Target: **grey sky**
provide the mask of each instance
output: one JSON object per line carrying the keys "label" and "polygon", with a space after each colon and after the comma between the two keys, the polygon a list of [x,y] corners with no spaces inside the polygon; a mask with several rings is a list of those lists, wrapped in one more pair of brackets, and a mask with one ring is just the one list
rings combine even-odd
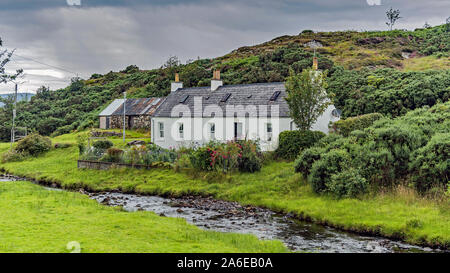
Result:
{"label": "grey sky", "polygon": [[[305,29],[322,30],[373,30],[386,29],[385,20],[385,11],[392,6],[401,10],[402,18],[395,27],[411,29],[423,26],[426,20],[431,25],[442,24],[450,14],[450,0],[380,0],[364,0],[257,0],[236,1],[203,0],[181,1],[171,0],[141,1],[137,0],[125,1],[82,0],[80,6],[69,6],[67,2],[75,3],[80,0],[0,0],[0,35],[6,48],[16,48],[18,55],[29,58],[74,72],[85,78],[94,73],[103,73],[120,70],[131,64],[135,64],[144,69],[158,68],[170,55],[177,55],[183,62],[190,59],[221,56],[241,46],[257,44],[285,34],[294,35]],[[17,57],[9,64],[8,69],[24,68],[27,82],[20,87],[20,91],[34,92],[41,85],[49,86],[53,89],[66,86],[75,74],[40,64],[29,59]],[[0,94],[12,91],[11,85],[0,85]]]}

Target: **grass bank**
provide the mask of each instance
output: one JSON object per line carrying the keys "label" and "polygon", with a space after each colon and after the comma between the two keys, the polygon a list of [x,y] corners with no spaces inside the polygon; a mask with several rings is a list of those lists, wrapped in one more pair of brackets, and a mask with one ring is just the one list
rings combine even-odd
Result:
{"label": "grass bank", "polygon": [[130,252],[134,253],[149,252],[266,252],[285,252],[286,248],[279,241],[260,241],[255,236],[204,231],[192,225],[186,223],[185,219],[160,217],[150,212],[137,212],[131,213],[100,205],[86,196],[78,193],[59,191],[50,191],[29,182],[0,182],[0,252],[60,252],[69,252],[74,249],[67,249],[67,244],[74,241],[80,244],[81,252]]}
{"label": "grass bank", "polygon": [[[0,168],[13,174],[47,182],[55,182],[66,188],[84,188],[95,191],[114,190],[147,194],[170,195],[184,195],[188,194],[211,195],[217,198],[266,207],[274,210],[294,213],[301,218],[347,230],[380,235],[403,240],[415,244],[446,247],[450,247],[450,210],[448,202],[440,203],[418,197],[413,192],[399,191],[362,198],[337,200],[330,197],[316,195],[302,179],[300,175],[294,173],[292,163],[275,162],[263,167],[261,172],[254,174],[235,174],[225,179],[216,179],[210,175],[178,173],[165,169],[144,170],[124,169],[115,169],[106,171],[80,170],[76,168],[77,150],[75,146],[65,149],[55,149],[41,157],[20,162],[1,164]],[[54,142],[74,142],[74,134],[54,138]],[[0,153],[7,150],[9,144],[0,144]]]}

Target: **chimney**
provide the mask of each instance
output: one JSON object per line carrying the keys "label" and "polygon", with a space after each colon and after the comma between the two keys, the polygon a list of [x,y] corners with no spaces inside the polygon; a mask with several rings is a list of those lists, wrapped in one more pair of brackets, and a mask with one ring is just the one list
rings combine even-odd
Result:
{"label": "chimney", "polygon": [[177,91],[178,89],[182,89],[183,87],[183,83],[179,81],[179,75],[177,72],[175,75],[175,81],[171,83],[171,92]]}
{"label": "chimney", "polygon": [[221,86],[223,86],[223,82],[220,79],[220,70],[214,70],[213,75],[213,79],[211,81],[211,91],[215,91],[216,90]]}
{"label": "chimney", "polygon": [[313,70],[316,70],[317,72],[318,68],[318,58],[314,56],[313,59]]}

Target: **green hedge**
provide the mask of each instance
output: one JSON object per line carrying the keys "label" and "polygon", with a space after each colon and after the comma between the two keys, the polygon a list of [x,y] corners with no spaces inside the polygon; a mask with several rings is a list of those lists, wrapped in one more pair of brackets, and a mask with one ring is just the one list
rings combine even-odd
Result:
{"label": "green hedge", "polygon": [[380,119],[383,118],[383,115],[378,113],[370,113],[372,114],[368,114],[349,118],[337,121],[338,122],[333,123],[331,129],[335,132],[344,136],[349,136],[349,135],[352,131],[359,130],[363,130],[366,128],[371,126],[375,121]]}
{"label": "green hedge", "polygon": [[321,139],[326,136],[323,132],[317,131],[306,131],[297,130],[293,131],[286,131],[282,132],[279,136],[279,145],[276,151],[276,155],[281,158],[292,160],[298,156],[300,152],[312,146],[316,143]]}

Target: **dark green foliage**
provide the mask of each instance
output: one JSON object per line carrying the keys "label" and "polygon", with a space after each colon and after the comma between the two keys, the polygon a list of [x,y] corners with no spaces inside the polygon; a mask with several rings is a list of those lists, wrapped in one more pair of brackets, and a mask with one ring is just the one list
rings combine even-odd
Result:
{"label": "dark green foliage", "polygon": [[335,70],[329,79],[329,86],[328,91],[335,94],[334,102],[336,107],[342,110],[342,116],[343,118],[373,113],[380,113],[386,116],[395,117],[403,115],[410,110],[427,106],[432,106],[439,101],[444,102],[448,100],[450,96],[450,70],[418,72],[403,72],[393,69],[382,69],[374,70],[364,69],[360,71],[355,71],[345,70],[340,68]]}
{"label": "dark green foliage", "polygon": [[252,173],[260,171],[262,166],[261,153],[259,150],[259,146],[257,143],[250,141],[238,141],[241,150],[238,156],[238,168],[240,172],[247,172]]}
{"label": "dark green foliage", "polygon": [[412,176],[412,180],[419,191],[424,192],[434,187],[443,188],[445,189],[450,181],[450,134],[446,133],[447,134],[437,134],[429,141],[427,145],[417,150],[414,156],[414,160],[410,163],[410,168],[413,172]]}
{"label": "dark green foliage", "polygon": [[294,167],[295,165],[295,172],[299,172],[301,173],[306,177],[309,175],[313,164],[320,159],[322,154],[326,153],[326,149],[322,148],[323,147],[315,146],[317,147],[312,147],[303,151],[298,157],[295,162]]}
{"label": "dark green foliage", "polygon": [[40,135],[36,134],[31,134],[24,138],[19,141],[16,146],[15,149],[18,153],[27,154],[32,156],[36,156],[46,152],[50,150],[52,146],[51,141],[48,137],[44,137]]}
{"label": "dark green foliage", "polygon": [[315,193],[320,193],[325,192],[329,190],[327,186],[331,181],[332,175],[337,174],[347,169],[350,165],[351,159],[349,154],[344,150],[337,149],[333,149],[327,153],[322,156],[319,160],[315,161],[312,167],[308,180],[312,187]]}
{"label": "dark green foliage", "polygon": [[[434,188],[445,189],[448,185],[449,178],[450,122],[450,101],[430,108],[426,107],[409,112],[404,116],[394,119],[382,118],[364,130],[355,130],[346,137],[333,134],[321,139],[314,147],[304,150],[296,160],[295,166],[296,172],[302,172],[308,179],[316,192],[330,192],[338,196],[354,196],[359,193],[363,193],[369,184],[373,189],[396,186],[400,183],[413,184],[422,193]],[[347,171],[353,173],[354,180],[348,179],[351,175]],[[342,184],[344,180],[350,180],[347,184]],[[340,162],[344,162],[343,166]]]}
{"label": "dark green foliage", "polygon": [[339,198],[346,197],[356,197],[357,195],[367,193],[369,185],[365,178],[360,175],[359,172],[354,169],[349,169],[332,175],[330,181],[327,185],[328,191],[334,195]]}
{"label": "dark green foliage", "polygon": [[325,136],[325,134],[319,131],[308,131],[297,130],[293,131],[285,131],[279,134],[279,145],[276,151],[276,155],[279,157],[290,160],[294,159],[298,156],[300,152],[312,146]]}
{"label": "dark green foliage", "polygon": [[106,150],[112,147],[113,147],[113,143],[111,141],[107,140],[97,140],[99,141],[95,141],[92,145],[94,148],[102,150]]}
{"label": "dark green foliage", "polygon": [[208,146],[205,146],[192,150],[189,157],[192,167],[195,169],[205,171],[209,171],[213,169],[212,163],[211,152],[211,148]]}
{"label": "dark green foliage", "polygon": [[375,121],[380,119],[384,116],[378,113],[370,113],[372,114],[368,114],[355,117],[351,117],[346,119],[342,119],[332,124],[332,128],[331,129],[335,132],[344,136],[349,136],[349,135],[352,131],[359,130],[363,130],[368,127],[372,125]]}

